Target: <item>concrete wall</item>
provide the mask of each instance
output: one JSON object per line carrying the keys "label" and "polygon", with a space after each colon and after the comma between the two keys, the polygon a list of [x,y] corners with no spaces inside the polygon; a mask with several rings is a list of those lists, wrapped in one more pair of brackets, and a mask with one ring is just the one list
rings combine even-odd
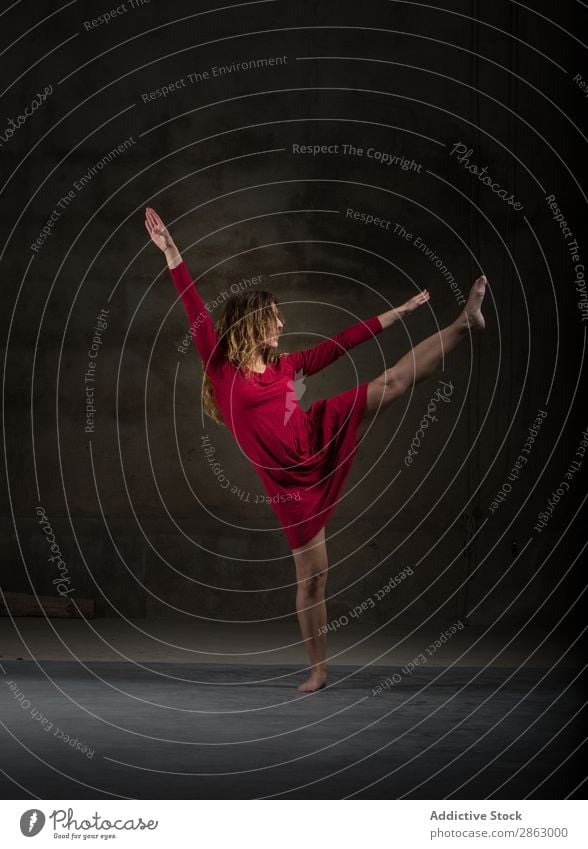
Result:
{"label": "concrete wall", "polygon": [[[415,572],[361,616],[366,623],[468,620],[480,624],[559,620],[582,584],[573,574],[554,590],[578,551],[579,473],[541,533],[532,529],[572,460],[586,423],[577,414],[579,369],[585,330],[568,245],[545,200],[552,192],[578,238],[584,167],[577,148],[586,114],[585,99],[573,76],[580,70],[576,42],[505,0],[482,8],[478,27],[471,24],[472,4],[452,2],[436,13],[411,4],[349,3],[261,4],[209,14],[207,3],[143,4],[106,23],[91,24],[96,5],[82,2],[54,18],[11,52],[10,79],[23,75],[6,95],[6,115],[19,116],[39,91],[52,87],[41,107],[1,146],[8,185],[4,194],[3,323],[7,341],[4,418],[8,484],[3,493],[2,588],[52,593],[57,572],[34,509],[42,504],[62,553],[72,594],[97,598],[99,614],[154,617],[191,615],[240,620],[292,615],[295,568],[270,506],[254,502],[264,490],[226,431],[200,417],[201,366],[194,350],[177,353],[188,325],[159,255],[146,240],[141,210],[151,204],[167,219],[205,298],[213,299],[243,278],[258,274],[284,305],[288,323],[287,349],[301,348],[429,287],[432,309],[425,309],[311,380],[302,406],[372,378],[458,313],[459,299],[482,269],[490,279],[486,332],[447,357],[445,368],[383,415],[358,453],[346,495],[329,524],[331,616],[345,615],[408,566]],[[402,461],[442,376],[455,390],[426,435],[410,469]],[[491,510],[540,410],[548,412],[524,467],[504,502]],[[523,207],[516,210],[468,173],[451,149],[457,144]],[[189,75],[256,58],[286,56],[285,63],[192,82]],[[214,442],[225,474],[242,498],[219,486],[199,445],[204,433]],[[107,309],[93,384],[84,384],[96,320]],[[311,156],[292,153],[294,144],[338,145],[338,152]],[[86,386],[95,388],[95,431],[85,433]],[[368,149],[416,163],[410,171],[366,155]],[[387,229],[351,219],[349,208],[391,221]],[[76,37],[35,66],[33,60],[75,32]],[[102,168],[96,164],[130,138],[127,149]],[[24,24],[11,16],[5,36],[15,38]],[[167,97],[150,97],[159,88],[184,79]],[[32,248],[53,213],[52,235]],[[343,152],[346,145],[364,149],[364,155]],[[303,60],[313,56],[362,58]]]}

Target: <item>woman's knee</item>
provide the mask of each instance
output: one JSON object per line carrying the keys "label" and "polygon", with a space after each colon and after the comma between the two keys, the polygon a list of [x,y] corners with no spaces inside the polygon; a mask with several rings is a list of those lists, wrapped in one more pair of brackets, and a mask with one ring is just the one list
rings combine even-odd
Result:
{"label": "woman's knee", "polygon": [[397,399],[406,392],[410,385],[410,379],[403,371],[396,366],[393,366],[385,371],[382,375],[370,384],[368,390],[368,407],[376,407],[385,406]]}
{"label": "woman's knee", "polygon": [[323,528],[306,546],[294,551],[298,592],[308,598],[320,597],[324,592],[327,577],[328,563]]}
{"label": "woman's knee", "polygon": [[393,366],[384,373],[389,400],[395,400],[404,394],[412,384],[412,376],[402,369],[397,366]]}
{"label": "woman's knee", "polygon": [[323,596],[325,590],[327,575],[326,569],[323,571],[314,571],[306,575],[298,577],[298,593],[308,599],[315,599]]}

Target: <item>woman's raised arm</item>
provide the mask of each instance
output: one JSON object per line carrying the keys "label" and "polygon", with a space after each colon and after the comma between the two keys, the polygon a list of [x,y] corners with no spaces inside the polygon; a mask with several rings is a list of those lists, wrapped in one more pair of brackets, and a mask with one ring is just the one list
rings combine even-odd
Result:
{"label": "woman's raised arm", "polygon": [[219,353],[219,349],[217,345],[217,336],[211,316],[196,287],[176,245],[160,217],[152,208],[146,208],[145,225],[148,233],[155,245],[164,253],[172,279],[184,305],[190,324],[190,333],[206,368],[209,364],[211,359]]}

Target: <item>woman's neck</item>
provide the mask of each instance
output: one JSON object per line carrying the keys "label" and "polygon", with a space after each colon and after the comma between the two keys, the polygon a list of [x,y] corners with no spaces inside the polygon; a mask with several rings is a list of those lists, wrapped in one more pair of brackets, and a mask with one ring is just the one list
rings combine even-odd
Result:
{"label": "woman's neck", "polygon": [[267,366],[262,356],[258,356],[256,360],[251,363],[250,368],[251,370],[259,373],[263,373],[266,370]]}

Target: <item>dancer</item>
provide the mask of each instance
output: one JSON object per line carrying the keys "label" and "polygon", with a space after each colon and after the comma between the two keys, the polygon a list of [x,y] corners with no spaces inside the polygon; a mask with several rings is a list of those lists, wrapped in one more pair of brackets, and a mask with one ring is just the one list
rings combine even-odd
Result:
{"label": "dancer", "polygon": [[329,365],[353,347],[371,338],[430,300],[426,289],[399,307],[360,322],[306,350],[290,353],[278,353],[279,337],[285,321],[275,295],[256,289],[237,293],[226,301],[223,314],[215,325],[170,234],[155,211],[147,207],[145,221],[150,238],[165,255],[170,273],[190,320],[190,331],[204,366],[204,409],[216,421],[226,424],[259,475],[291,547],[295,563],[297,583],[296,606],[300,629],[310,661],[310,676],[297,688],[299,692],[314,692],[326,683],[325,590],[328,566],[324,527],[334,509],[349,473],[359,441],[373,418],[418,382],[430,376],[448,353],[473,330],[485,327],[481,309],[487,279],[481,276],[473,285],[463,311],[453,323],[423,341],[375,379],[330,398],[313,403],[305,413],[297,402],[304,379]]}

